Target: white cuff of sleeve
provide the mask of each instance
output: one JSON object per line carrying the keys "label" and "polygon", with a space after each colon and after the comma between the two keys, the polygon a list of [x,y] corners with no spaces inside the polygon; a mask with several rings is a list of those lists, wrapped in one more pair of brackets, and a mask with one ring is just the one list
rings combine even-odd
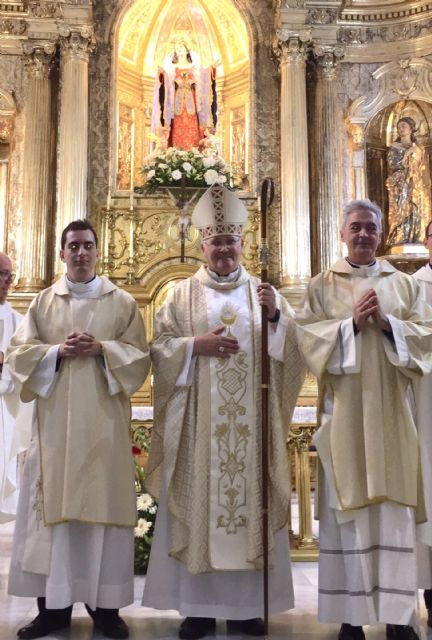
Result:
{"label": "white cuff of sleeve", "polygon": [[59,347],[61,345],[54,345],[49,348],[46,354],[39,363],[33,372],[26,384],[27,389],[45,399],[47,399],[51,394],[57,379],[56,367]]}
{"label": "white cuff of sleeve", "polygon": [[274,359],[282,362],[284,359],[284,349],[287,330],[287,319],[283,317],[281,313],[279,320],[276,325],[275,330],[270,325],[268,333],[268,355]]}
{"label": "white cuff of sleeve", "polygon": [[3,364],[0,382],[0,395],[4,395],[11,394],[13,391],[15,386],[11,375],[10,370],[7,364]]}
{"label": "white cuff of sleeve", "polygon": [[327,371],[332,374],[337,375],[359,373],[361,365],[361,332],[358,332],[356,336],[354,332],[353,318],[349,317],[341,322],[338,333],[337,342],[333,352],[327,364]]}
{"label": "white cuff of sleeve", "polygon": [[389,360],[393,365],[410,368],[411,359],[410,355],[403,332],[401,324],[401,321],[388,313],[387,318],[391,325],[394,341],[394,345],[389,339],[385,338],[384,343],[386,354]]}
{"label": "white cuff of sleeve", "polygon": [[190,338],[187,344],[185,357],[183,366],[181,371],[176,381],[176,386],[191,386],[194,374],[196,361],[196,356],[192,356],[195,338]]}
{"label": "white cuff of sleeve", "polygon": [[108,387],[108,391],[110,396],[114,396],[123,390],[121,386],[110,370],[105,355],[103,355],[103,359],[98,356],[98,363],[101,370],[106,379]]}

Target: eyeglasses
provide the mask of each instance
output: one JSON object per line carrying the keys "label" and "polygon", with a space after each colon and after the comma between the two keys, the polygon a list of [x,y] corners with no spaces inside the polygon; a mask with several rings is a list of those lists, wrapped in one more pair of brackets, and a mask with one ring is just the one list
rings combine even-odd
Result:
{"label": "eyeglasses", "polygon": [[0,279],[4,281],[11,280],[9,281],[13,281],[15,278],[16,274],[11,272],[8,270],[0,270]]}

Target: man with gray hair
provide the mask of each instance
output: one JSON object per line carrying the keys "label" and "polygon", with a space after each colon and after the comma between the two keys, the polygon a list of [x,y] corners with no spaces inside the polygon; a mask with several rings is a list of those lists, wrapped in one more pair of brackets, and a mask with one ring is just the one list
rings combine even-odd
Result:
{"label": "man with gray hair", "polygon": [[318,616],[322,622],[342,622],[338,640],[361,640],[365,638],[362,626],[385,622],[387,638],[398,640],[417,640],[416,594],[417,584],[415,545],[415,524],[424,517],[417,432],[410,398],[412,381],[432,370],[432,310],[419,298],[419,284],[384,260],[377,261],[375,255],[382,235],[382,213],[369,199],[350,202],[345,209],[340,239],[347,245],[348,255],[312,279],[309,285],[302,310],[298,315],[300,341],[307,364],[318,379],[320,388],[319,423],[315,441],[320,460],[321,477],[319,499],[320,529],[319,602]]}

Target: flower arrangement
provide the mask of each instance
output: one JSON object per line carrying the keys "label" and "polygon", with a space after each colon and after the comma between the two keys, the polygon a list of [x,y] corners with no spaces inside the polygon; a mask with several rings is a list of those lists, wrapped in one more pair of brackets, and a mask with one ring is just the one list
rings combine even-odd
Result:
{"label": "flower arrangement", "polygon": [[208,187],[215,183],[223,183],[230,189],[233,179],[230,166],[219,156],[214,148],[206,148],[202,150],[192,148],[186,151],[174,148],[156,150],[145,159],[142,169],[145,179],[144,186],[134,188],[137,193],[152,194],[160,187],[174,187],[178,186],[195,187]]}
{"label": "flower arrangement", "polygon": [[157,504],[148,493],[142,493],[137,496],[137,512],[138,516],[136,526],[134,530],[135,548],[135,553],[134,566],[135,574],[145,574],[147,570],[154,530],[154,526],[157,512]]}

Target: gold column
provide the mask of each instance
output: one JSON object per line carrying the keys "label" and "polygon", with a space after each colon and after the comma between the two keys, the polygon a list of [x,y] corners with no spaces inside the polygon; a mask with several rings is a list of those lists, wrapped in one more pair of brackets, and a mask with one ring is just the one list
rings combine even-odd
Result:
{"label": "gold column", "polygon": [[298,499],[299,515],[299,534],[295,546],[296,551],[292,556],[302,560],[317,559],[317,554],[318,546],[312,531],[311,489],[310,476],[310,463],[309,452],[314,428],[309,425],[292,425],[289,432],[288,439],[288,447],[294,447],[295,453],[296,475],[296,486]]}
{"label": "gold column", "polygon": [[25,64],[28,80],[28,86],[25,107],[26,122],[24,148],[23,203],[22,229],[23,249],[20,259],[20,278],[17,284],[17,290],[28,292],[37,292],[47,285],[47,258],[50,205],[50,190],[52,175],[52,159],[51,118],[52,90],[50,76],[55,48],[54,43],[39,44],[28,42],[22,47],[27,58]]}
{"label": "gold column", "polygon": [[318,271],[328,268],[341,254],[341,245],[339,237],[339,224],[341,213],[341,182],[342,168],[339,135],[339,130],[342,125],[342,120],[339,116],[337,93],[337,81],[338,61],[343,55],[343,49],[339,47],[317,45],[314,49],[318,64],[318,76],[316,92],[315,131],[315,143],[316,147],[313,151],[316,164],[316,206],[317,218],[315,225],[318,255]]}
{"label": "gold column", "polygon": [[309,31],[300,34],[288,35],[288,40],[279,42],[280,54],[281,94],[281,195],[282,217],[282,287],[288,287],[290,300],[295,303],[294,298],[300,298],[311,275],[310,252],[309,180],[306,93],[306,66],[307,44],[310,39]]}
{"label": "gold column", "polygon": [[[58,189],[58,204],[56,226],[56,253],[60,246],[60,239],[63,228],[74,219],[87,217],[87,163],[88,141],[88,70],[89,54],[94,48],[94,36],[91,28],[83,27],[79,32],[63,25],[60,30],[61,58],[61,104],[59,128]],[[57,276],[63,272],[62,263],[57,258],[55,272]]]}

